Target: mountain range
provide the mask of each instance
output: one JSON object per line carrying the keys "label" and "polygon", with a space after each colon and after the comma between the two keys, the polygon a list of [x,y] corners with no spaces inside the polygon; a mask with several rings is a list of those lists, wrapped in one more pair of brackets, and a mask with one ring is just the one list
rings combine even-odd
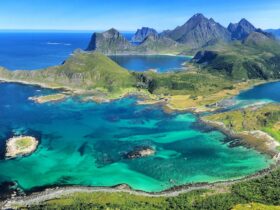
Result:
{"label": "mountain range", "polygon": [[280,39],[280,29],[269,29],[265,31],[272,34],[277,38]]}
{"label": "mountain range", "polygon": [[252,33],[257,33],[262,34],[270,39],[274,39],[274,36],[269,32],[258,29],[247,20],[243,18],[237,23],[230,23],[227,28],[226,28],[211,18],[207,18],[202,14],[198,13],[191,17],[186,23],[171,30],[166,30],[160,33],[158,33],[154,28],[143,27],[136,32],[132,38],[132,43],[124,37],[115,29],[111,29],[102,33],[94,33],[88,46],[87,50],[92,51],[94,50],[106,54],[151,54],[168,53],[181,54],[200,50],[206,47],[214,45],[221,42],[226,43],[230,43],[236,41],[244,42],[247,37]]}
{"label": "mountain range", "polygon": [[146,27],[142,27],[141,29],[138,29],[132,38],[131,41],[134,42],[142,43],[146,38],[150,36],[156,38],[158,38],[159,34],[158,33],[155,29]]}

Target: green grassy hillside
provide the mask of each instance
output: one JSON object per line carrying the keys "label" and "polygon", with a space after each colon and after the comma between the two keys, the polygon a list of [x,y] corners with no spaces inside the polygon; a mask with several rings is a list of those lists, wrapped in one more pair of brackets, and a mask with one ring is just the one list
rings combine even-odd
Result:
{"label": "green grassy hillside", "polygon": [[2,69],[0,72],[0,78],[8,79],[18,81],[22,81],[40,84],[47,86],[54,87],[66,87],[85,90],[99,89],[110,92],[120,91],[123,88],[127,88],[132,86],[135,84],[135,80],[133,76],[125,69],[121,67],[117,64],[107,57],[99,53],[83,53],[75,52],[63,65],[59,66],[51,67],[43,70],[29,71],[6,71]]}
{"label": "green grassy hillside", "polygon": [[196,55],[194,60],[198,64],[199,68],[206,70],[214,74],[224,75],[233,80],[263,79],[280,79],[280,74],[279,70],[280,66],[280,47],[279,42],[268,38],[262,39],[258,36],[252,33],[243,43],[239,42],[235,42],[228,44],[220,43],[214,46],[209,47],[200,52]]}
{"label": "green grassy hillside", "polygon": [[167,73],[161,74],[153,72],[139,73],[135,73],[139,83],[137,84],[146,87],[151,93],[158,94],[171,95],[186,94],[195,95],[193,96],[202,95],[206,95],[214,93],[224,89],[228,89],[232,88],[232,81],[229,80],[222,76],[217,76],[206,72],[192,71],[193,72],[187,71],[177,72]]}
{"label": "green grassy hillside", "polygon": [[83,53],[77,52],[65,61],[63,65],[52,67],[46,69],[33,71],[8,71],[4,69],[0,70],[0,79],[39,84],[49,87],[63,87],[81,90],[99,90],[106,93],[122,92],[122,90],[131,89],[146,90],[154,94],[174,95],[179,94],[191,94],[195,96],[200,95],[204,95],[214,93],[224,89],[228,89],[232,88],[232,81],[228,80],[224,77],[215,75],[205,72],[200,72],[196,69],[193,71],[185,71],[169,73],[159,73],[149,72],[139,73],[129,71],[121,67],[105,55],[96,52],[90,53]]}

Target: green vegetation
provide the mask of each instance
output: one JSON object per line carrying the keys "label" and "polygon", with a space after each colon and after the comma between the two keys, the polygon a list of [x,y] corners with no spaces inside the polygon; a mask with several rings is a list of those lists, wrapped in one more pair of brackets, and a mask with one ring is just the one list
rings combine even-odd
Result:
{"label": "green vegetation", "polygon": [[[122,68],[106,56],[96,52],[87,53],[77,52],[63,64],[63,65],[35,71],[8,71],[4,69],[0,69],[0,79],[11,81],[37,84],[48,87],[65,88],[73,90],[80,94],[90,92],[97,95],[101,93],[101,97],[106,99],[117,98],[129,93],[140,93],[152,98],[151,94],[159,96],[182,95],[190,95],[192,100],[202,96],[208,96],[226,90],[233,90],[235,85],[231,80],[227,79],[223,76],[214,75],[204,71],[200,71],[192,64],[189,65],[189,71],[184,71],[168,73],[164,73],[144,72],[145,73],[131,72]],[[226,96],[222,94],[218,97],[206,101],[210,103],[216,102]]]}
{"label": "green vegetation", "polygon": [[15,143],[15,147],[16,145],[17,149],[22,150],[20,149],[25,149],[33,145],[33,139],[32,139],[28,137],[21,137],[23,138],[19,138]]}
{"label": "green vegetation", "polygon": [[19,155],[24,155],[29,154],[37,149],[38,142],[34,137],[28,136],[17,136],[19,137],[14,137],[7,140],[6,145],[6,157],[14,158],[15,157]]}
{"label": "green vegetation", "polygon": [[231,187],[220,186],[220,188],[211,190],[200,190],[182,194],[175,197],[151,197],[134,195],[126,193],[105,193],[101,192],[89,193],[78,193],[68,196],[43,202],[39,205],[29,207],[29,209],[141,209],[145,210],[162,209],[185,209],[193,210],[197,209],[210,210],[228,210],[233,208],[240,209],[241,205],[237,204],[247,205],[252,202],[260,204],[254,204],[254,206],[271,205],[280,206],[280,168],[263,177],[235,184]]}
{"label": "green vegetation", "polygon": [[249,107],[244,109],[231,111],[222,113],[215,114],[205,117],[206,120],[221,122],[228,128],[236,132],[259,130],[266,132],[272,136],[276,139],[280,141],[280,106],[277,104],[270,104],[265,106],[257,107]]}
{"label": "green vegetation", "polygon": [[[254,79],[261,80],[275,79],[280,78],[280,74],[278,70],[280,67],[280,45],[273,40],[267,38],[262,42],[256,42],[257,38],[252,35],[247,38],[244,42],[220,43],[205,48],[207,53],[201,52],[196,55],[193,63],[187,65],[188,71],[166,73],[144,72],[140,73],[136,72],[131,72],[121,67],[106,56],[96,52],[76,52],[60,66],[51,67],[43,70],[31,71],[16,71],[10,72],[0,68],[0,79],[21,82],[36,84],[48,87],[66,88],[81,92],[89,91],[101,93],[106,98],[115,98],[132,92],[145,91],[160,96],[188,95],[192,99],[202,98],[208,102],[201,104],[206,105],[217,102],[231,93],[222,94],[218,97],[208,100],[202,96],[208,96],[229,90],[234,90],[236,85],[242,82],[250,81]],[[237,88],[236,94],[241,89]]]}
{"label": "green vegetation", "polygon": [[207,53],[200,52],[195,58],[198,64],[201,68],[214,74],[223,75],[227,77],[232,80],[262,79],[279,79],[280,77],[279,71],[280,63],[280,47],[279,43],[273,40],[269,39],[265,41],[260,41],[254,39],[251,34],[243,43],[239,42],[230,43],[232,44],[219,43],[214,46],[209,47],[205,49]]}
{"label": "green vegetation", "polygon": [[255,203],[251,203],[249,204],[240,204],[234,207],[233,210],[280,210],[280,206],[262,205],[264,204]]}
{"label": "green vegetation", "polygon": [[232,82],[224,78],[225,77],[214,76],[208,73],[192,72],[183,71],[181,72],[177,72],[160,74],[153,72],[139,73],[135,73],[139,81],[138,86],[142,87],[146,87],[152,93],[156,94],[173,95],[188,94],[196,96],[199,95],[207,95],[218,91],[224,89],[228,89],[232,87]]}
{"label": "green vegetation", "polygon": [[131,87],[135,82],[133,76],[126,70],[118,65],[107,57],[99,53],[83,53],[75,52],[73,56],[71,56],[62,66],[51,67],[44,70],[30,71],[19,71],[9,72],[4,70],[0,70],[0,78],[16,81],[20,81],[32,83],[39,84],[49,87],[60,87],[69,88],[77,90],[88,90],[99,89],[105,92],[121,92],[123,88]]}

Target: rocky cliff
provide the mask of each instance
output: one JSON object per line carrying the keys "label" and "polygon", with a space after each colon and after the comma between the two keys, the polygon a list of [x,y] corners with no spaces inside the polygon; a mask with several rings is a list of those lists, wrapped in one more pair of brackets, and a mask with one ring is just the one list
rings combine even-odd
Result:
{"label": "rocky cliff", "polygon": [[158,36],[158,34],[156,30],[151,28],[146,27],[142,27],[142,28],[137,30],[137,31],[132,38],[131,42],[138,42],[140,43],[144,41],[147,37],[151,36],[155,38],[159,37]]}
{"label": "rocky cliff", "polygon": [[210,43],[214,43],[218,41],[229,41],[231,36],[228,30],[218,23],[216,22],[211,18],[209,19],[205,17],[201,14],[196,14],[187,21],[184,25],[180,26],[179,26],[173,30],[169,31],[164,31],[163,34],[178,42],[186,45],[192,48],[197,48],[202,47]]}
{"label": "rocky cliff", "polygon": [[125,39],[126,38],[121,35],[122,34],[115,29],[113,28],[109,30],[102,33],[95,33],[93,34],[90,42],[87,48],[88,51],[93,51],[93,50],[101,52],[105,54],[116,54],[116,52],[130,51],[134,48],[129,41]]}
{"label": "rocky cliff", "polygon": [[228,29],[231,34],[231,38],[234,40],[243,40],[252,32],[256,31],[256,29],[249,21],[244,18],[239,21],[239,22],[234,24],[232,23],[229,24]]}

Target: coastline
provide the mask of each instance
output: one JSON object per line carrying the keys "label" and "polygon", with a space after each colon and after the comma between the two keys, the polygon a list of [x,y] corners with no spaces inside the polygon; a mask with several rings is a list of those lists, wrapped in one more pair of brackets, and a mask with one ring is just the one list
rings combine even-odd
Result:
{"label": "coastline", "polygon": [[52,187],[50,188],[46,187],[43,191],[33,192],[27,195],[19,196],[13,196],[9,199],[0,202],[0,207],[3,209],[7,209],[12,208],[15,206],[28,206],[38,204],[45,201],[54,199],[69,195],[76,193],[93,193],[97,192],[114,193],[121,193],[119,192],[135,195],[151,197],[175,197],[183,193],[187,193],[196,190],[206,189],[211,190],[217,190],[228,187],[234,184],[255,179],[260,178],[268,174],[272,171],[277,169],[280,163],[279,160],[267,168],[250,175],[241,178],[233,179],[225,181],[219,181],[211,183],[204,182],[200,183],[187,184],[173,187],[159,192],[147,192],[130,188],[130,186],[126,184],[121,184],[114,186],[110,187],[70,186]]}
{"label": "coastline", "polygon": [[134,54],[128,53],[130,54],[104,54],[107,56],[113,56],[111,57],[116,56],[164,56],[179,57],[183,57],[191,59],[195,56],[189,55],[178,54],[172,53],[158,53],[152,54],[154,53],[150,53],[144,54],[146,53],[140,53]]}
{"label": "coastline", "polygon": [[[236,183],[260,177],[265,175],[279,166],[280,156],[279,154],[273,154],[275,155],[270,157],[275,158],[275,163],[271,165],[267,168],[257,172],[251,175],[231,180],[214,182],[215,183],[199,183],[182,185],[173,187],[169,189],[159,192],[154,193],[150,193],[142,191],[130,189],[124,188],[126,189],[121,189],[114,187],[94,187],[72,186],[66,187],[46,188],[44,191],[32,193],[31,195],[20,197],[15,197],[2,202],[9,207],[9,205],[13,205],[16,203],[25,202],[30,203],[35,202],[41,202],[49,199],[56,198],[56,196],[62,196],[67,194],[71,194],[77,192],[126,192],[131,194],[149,196],[164,196],[168,197],[172,196],[176,196],[182,193],[184,193],[199,189],[209,189],[226,186]],[[222,125],[218,125],[210,121],[205,122],[199,116],[199,119],[204,123],[214,127],[224,132],[228,135],[240,138],[237,134],[228,129],[224,128]],[[11,82],[24,84],[29,85],[34,85],[39,86],[45,88],[52,88],[44,86],[40,84],[35,84],[18,81],[3,81],[6,82]],[[126,94],[118,98],[121,98],[129,96]],[[185,111],[194,112],[193,110],[180,110]],[[65,90],[65,88],[55,88],[53,89],[58,89]],[[154,100],[160,103],[165,103],[162,101]],[[78,94],[77,92],[72,90],[74,94]],[[172,111],[178,111],[177,109]],[[249,89],[254,87],[250,87]],[[1,208],[1,202],[0,205]]]}
{"label": "coastline", "polygon": [[[272,159],[276,159],[276,161],[280,161],[280,151],[277,150],[277,148],[280,144],[278,141],[266,133],[262,131],[258,130],[252,131],[246,131],[238,133],[226,127],[223,123],[214,121],[207,120],[202,118],[199,118],[199,120],[207,125],[208,125],[217,129],[225,134],[230,137],[235,138],[241,139],[241,140],[247,147],[252,148],[264,154],[269,155]],[[260,138],[262,138],[262,142],[259,142]]]}
{"label": "coastline", "polygon": [[[39,143],[39,142],[35,137],[29,136],[13,136],[6,141],[6,153],[5,155],[6,159],[10,159],[15,158],[20,156],[24,156],[29,155],[35,151],[36,150]],[[21,144],[25,143],[26,145],[26,143],[27,139],[28,141],[27,143],[31,145],[23,146],[22,148],[18,148],[18,145],[17,145],[20,140],[20,142],[25,141]]]}

